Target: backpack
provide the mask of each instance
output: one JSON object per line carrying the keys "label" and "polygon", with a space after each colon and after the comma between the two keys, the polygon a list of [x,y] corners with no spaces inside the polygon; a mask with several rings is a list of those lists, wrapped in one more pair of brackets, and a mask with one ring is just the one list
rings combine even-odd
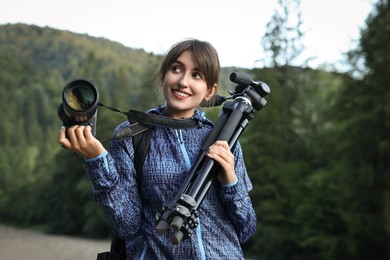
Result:
{"label": "backpack", "polygon": [[[134,161],[136,172],[136,179],[139,190],[141,185],[143,166],[148,150],[149,150],[152,131],[152,129],[150,128],[132,137],[133,141],[134,155]],[[112,233],[110,252],[106,252],[98,253],[97,260],[126,260],[126,254],[125,241]]]}

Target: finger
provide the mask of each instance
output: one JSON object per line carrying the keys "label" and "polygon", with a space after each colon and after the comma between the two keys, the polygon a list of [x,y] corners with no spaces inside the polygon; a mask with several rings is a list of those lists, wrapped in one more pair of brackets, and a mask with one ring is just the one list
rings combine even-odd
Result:
{"label": "finger", "polygon": [[88,139],[88,141],[95,137],[93,136],[92,131],[92,127],[88,125],[84,128],[84,135],[87,141]]}
{"label": "finger", "polygon": [[66,129],[66,132],[69,140],[72,146],[75,146],[73,145],[77,144],[77,139],[75,131],[78,127],[78,125],[74,125]]}
{"label": "finger", "polygon": [[78,136],[78,141],[79,139],[80,146],[86,149],[90,148],[89,146],[93,144],[95,139],[95,138],[92,133],[92,129],[89,125],[82,128],[80,128],[80,132]]}
{"label": "finger", "polygon": [[217,141],[210,147],[211,152],[216,153],[220,156],[224,156],[222,157],[229,156],[231,153],[230,148],[227,142],[225,141]]}
{"label": "finger", "polygon": [[69,148],[70,146],[70,142],[68,138],[66,136],[66,129],[63,125],[63,128],[62,126],[59,132],[59,136],[58,139],[60,144],[65,148]]}
{"label": "finger", "polygon": [[65,138],[66,138],[65,135],[66,128],[63,126],[62,126],[59,131],[58,137],[60,141],[61,140]]}
{"label": "finger", "polygon": [[78,147],[85,147],[87,144],[87,142],[85,134],[87,132],[86,130],[86,126],[82,125],[81,125],[77,127],[74,132],[75,132],[75,136],[77,139]]}
{"label": "finger", "polygon": [[225,163],[229,164],[233,164],[234,162],[234,157],[231,153],[230,150],[224,149],[226,148],[219,146],[215,145],[211,147],[210,147],[208,152],[208,156],[213,159],[217,161],[221,164],[225,164]]}
{"label": "finger", "polygon": [[218,140],[213,144],[215,145],[224,147],[225,149],[229,149],[230,151],[230,148],[227,142],[227,141]]}
{"label": "finger", "polygon": [[222,167],[226,166],[228,163],[225,158],[217,153],[208,153],[207,155],[215,161],[219,163]]}
{"label": "finger", "polygon": [[220,155],[218,156],[227,157],[233,157],[233,155],[227,143],[228,142],[222,141],[217,141],[214,145],[210,146],[208,152],[214,154],[214,153]]}

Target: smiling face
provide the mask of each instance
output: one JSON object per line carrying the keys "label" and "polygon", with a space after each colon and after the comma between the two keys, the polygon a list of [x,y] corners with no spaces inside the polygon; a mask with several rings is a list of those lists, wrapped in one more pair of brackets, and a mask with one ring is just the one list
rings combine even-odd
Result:
{"label": "smiling face", "polygon": [[207,85],[206,79],[204,75],[200,70],[195,62],[191,51],[185,51],[173,62],[165,73],[162,83],[163,93],[167,103],[167,112],[168,116],[179,119],[180,118],[188,118],[194,115],[194,111],[199,105],[203,99],[208,100],[213,96],[217,87],[217,83],[209,87]]}

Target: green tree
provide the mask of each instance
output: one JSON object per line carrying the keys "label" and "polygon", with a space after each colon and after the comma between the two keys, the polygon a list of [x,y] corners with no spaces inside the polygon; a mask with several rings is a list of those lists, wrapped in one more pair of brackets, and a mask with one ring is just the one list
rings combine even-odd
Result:
{"label": "green tree", "polygon": [[[333,187],[323,186],[328,177],[323,169],[327,166],[326,147],[329,127],[333,123],[328,111],[335,103],[337,94],[343,83],[343,76],[338,74],[311,70],[313,69],[292,66],[304,49],[300,41],[304,34],[301,30],[301,22],[299,8],[300,1],[279,1],[282,12],[276,12],[269,23],[263,41],[265,52],[269,55],[271,68],[253,71],[254,78],[264,81],[270,85],[272,92],[267,98],[268,104],[253,120],[243,140],[243,145],[249,173],[254,184],[253,196],[255,200],[255,208],[259,218],[258,231],[247,251],[262,259],[325,259],[334,257],[334,252],[341,251],[338,239],[333,238],[335,230],[344,230],[343,222],[333,204],[338,199]],[[290,20],[296,21],[295,27],[290,24]],[[325,220],[330,222],[324,224]]]}
{"label": "green tree", "polygon": [[390,129],[390,107],[389,103],[390,93],[387,76],[390,72],[389,42],[390,8],[388,1],[378,1],[375,9],[367,20],[367,27],[362,30],[359,49],[351,53],[351,61],[362,60],[365,67],[363,77],[358,80],[348,82],[340,94],[333,116],[335,124],[331,131],[336,145],[330,154],[333,162],[329,170],[332,177],[339,179],[338,186],[340,199],[337,204],[340,215],[346,226],[346,231],[343,235],[344,246],[350,259],[389,259],[389,225],[390,221],[389,206],[389,187]]}
{"label": "green tree", "polygon": [[[272,91],[266,98],[269,104],[255,117],[242,141],[246,160],[249,173],[254,184],[253,197],[257,199],[254,204],[259,220],[257,233],[253,240],[249,250],[254,255],[263,259],[284,259],[296,255],[299,250],[299,245],[295,238],[298,232],[294,229],[294,210],[299,203],[302,187],[302,181],[309,173],[309,163],[306,159],[308,153],[305,149],[305,139],[302,130],[306,130],[302,112],[307,101],[303,98],[313,92],[306,93],[303,89],[307,83],[301,75],[306,75],[301,69],[292,66],[293,61],[299,56],[302,50],[300,41],[302,36],[299,6],[300,1],[279,1],[280,8],[276,12],[267,25],[267,29],[262,41],[265,53],[269,61],[265,60],[263,64],[268,64],[272,69],[256,70],[252,72],[254,78],[265,82],[271,87]],[[298,21],[293,27],[290,21]]]}

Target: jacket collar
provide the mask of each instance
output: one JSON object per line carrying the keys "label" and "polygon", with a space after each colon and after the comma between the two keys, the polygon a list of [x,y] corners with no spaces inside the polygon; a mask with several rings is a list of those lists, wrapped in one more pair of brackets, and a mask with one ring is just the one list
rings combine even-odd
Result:
{"label": "jacket collar", "polygon": [[[190,118],[197,120],[200,126],[204,124],[212,126],[214,125],[208,118],[207,120],[205,113],[196,109],[194,115]],[[161,105],[159,106],[151,109],[147,111],[149,113],[158,115],[163,116],[167,116],[167,109],[166,105]]]}

